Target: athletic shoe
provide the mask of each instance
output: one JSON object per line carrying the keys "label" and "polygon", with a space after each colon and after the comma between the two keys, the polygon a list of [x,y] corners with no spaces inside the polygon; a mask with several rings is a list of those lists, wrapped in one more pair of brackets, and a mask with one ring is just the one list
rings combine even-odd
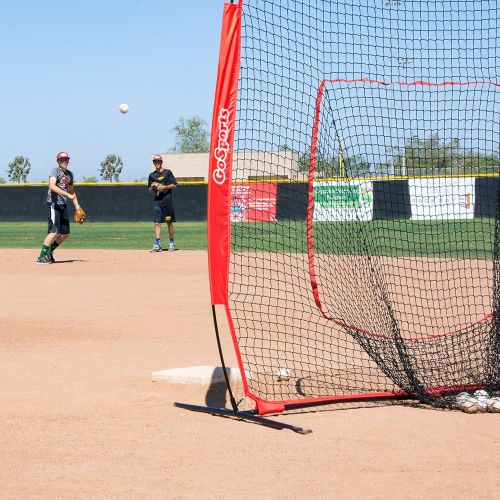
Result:
{"label": "athletic shoe", "polygon": [[46,254],[45,256],[38,257],[36,261],[37,264],[52,264],[51,257],[50,259],[50,254]]}
{"label": "athletic shoe", "polygon": [[169,246],[169,252],[171,252],[175,251],[175,248],[174,243],[170,243]]}
{"label": "athletic shoe", "polygon": [[162,252],[163,249],[162,248],[160,245],[155,244],[152,249],[152,252]]}
{"label": "athletic shoe", "polygon": [[50,253],[50,260],[52,264],[56,263],[55,259],[54,258],[52,253]]}

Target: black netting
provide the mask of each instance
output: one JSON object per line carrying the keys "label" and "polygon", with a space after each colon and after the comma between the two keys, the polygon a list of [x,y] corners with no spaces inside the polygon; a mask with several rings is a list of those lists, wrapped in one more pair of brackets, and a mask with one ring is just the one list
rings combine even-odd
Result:
{"label": "black netting", "polygon": [[244,0],[243,5],[242,48],[232,181],[232,249],[230,267],[229,303],[251,395],[270,401],[294,401],[405,391],[432,405],[450,405],[445,394],[482,386],[494,391],[500,383],[499,362],[498,292],[499,275],[498,177],[499,167],[498,5],[496,0],[452,1],[390,0],[287,1]]}

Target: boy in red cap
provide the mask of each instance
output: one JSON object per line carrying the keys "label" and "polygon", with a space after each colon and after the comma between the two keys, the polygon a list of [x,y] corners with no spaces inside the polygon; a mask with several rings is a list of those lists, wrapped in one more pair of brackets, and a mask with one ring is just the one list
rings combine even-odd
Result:
{"label": "boy in red cap", "polygon": [[59,152],[56,157],[58,166],[52,169],[49,175],[49,182],[46,203],[48,218],[48,233],[44,240],[40,255],[35,262],[38,264],[51,264],[55,262],[53,255],[54,250],[68,238],[70,234],[70,222],[66,200],[68,199],[72,201],[76,209],[80,208],[73,184],[74,175],[68,168],[70,157],[68,153],[64,152]]}
{"label": "boy in red cap", "polygon": [[173,224],[176,220],[174,207],[172,190],[176,188],[177,182],[172,172],[168,169],[163,169],[163,160],[161,155],[154,155],[152,160],[155,170],[149,175],[148,182],[148,188],[155,196],[154,200],[153,215],[155,230],[155,241],[152,252],[162,252],[161,241],[161,223],[167,223],[169,236],[169,251],[175,251],[174,232]]}

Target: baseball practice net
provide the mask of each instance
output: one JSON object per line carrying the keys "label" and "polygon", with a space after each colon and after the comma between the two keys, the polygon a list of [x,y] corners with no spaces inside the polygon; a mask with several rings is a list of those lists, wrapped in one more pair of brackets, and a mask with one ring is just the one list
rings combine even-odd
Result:
{"label": "baseball practice net", "polygon": [[208,214],[210,280],[213,305],[224,305],[247,397],[253,399],[262,414],[293,406],[339,400],[407,396],[433,406],[452,407],[456,392],[479,388],[496,391],[500,383],[499,261],[500,229],[498,202],[499,155],[498,10],[497,0],[451,1],[392,0],[284,1],[242,0],[226,5],[225,9],[211,145]]}

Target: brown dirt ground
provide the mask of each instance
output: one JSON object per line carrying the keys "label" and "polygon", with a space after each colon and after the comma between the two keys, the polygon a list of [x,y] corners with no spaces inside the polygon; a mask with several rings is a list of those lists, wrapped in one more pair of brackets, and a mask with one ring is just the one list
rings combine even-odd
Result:
{"label": "brown dirt ground", "polygon": [[274,418],[313,429],[313,434],[302,435],[173,408],[174,401],[204,404],[206,399],[224,400],[226,395],[200,386],[183,386],[152,382],[152,372],[165,368],[219,364],[211,317],[205,252],[181,252],[159,254],[135,251],[57,250],[58,264],[50,266],[35,266],[36,250],[0,250],[0,334],[0,498],[252,498],[447,498],[453,496],[498,499],[500,488],[499,451],[500,437],[500,416],[492,414],[472,415],[391,405],[356,408],[333,405]]}

